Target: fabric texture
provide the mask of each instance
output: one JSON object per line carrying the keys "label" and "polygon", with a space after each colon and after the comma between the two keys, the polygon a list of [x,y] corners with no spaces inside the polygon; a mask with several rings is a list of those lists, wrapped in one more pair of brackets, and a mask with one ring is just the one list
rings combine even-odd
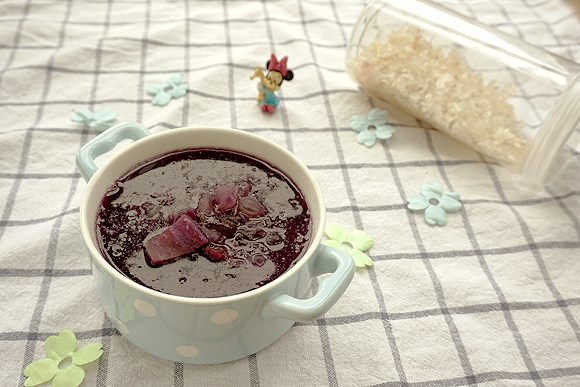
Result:
{"label": "fabric texture", "polygon": [[[111,1],[7,0],[0,2],[0,335],[2,367],[0,386],[23,385],[26,365],[44,357],[43,345],[46,338],[68,328],[76,334],[79,347],[100,341],[104,352],[98,361],[85,367],[84,386],[417,386],[438,385],[567,386],[580,385],[580,160],[577,148],[571,164],[546,188],[531,190],[520,176],[485,160],[473,150],[436,131],[425,129],[422,123],[365,95],[346,74],[344,60],[348,36],[364,4],[359,0],[217,1]],[[138,121],[154,133],[190,126],[233,127],[263,136],[289,149],[311,169],[321,187],[328,208],[327,224],[337,223],[349,230],[364,230],[375,242],[367,253],[374,265],[358,269],[346,293],[326,315],[311,323],[297,323],[280,340],[256,354],[224,365],[198,366],[175,363],[150,356],[123,338],[105,316],[92,278],[88,254],[79,232],[79,204],[86,184],[75,164],[75,153],[99,132],[71,120],[74,111],[96,111],[113,110],[118,122]],[[565,0],[514,0],[506,1],[439,0],[443,5],[580,63],[580,21]],[[264,66],[271,53],[286,57],[295,78],[281,85],[279,106],[273,114],[263,113],[256,102],[258,81],[249,79],[257,66]],[[406,198],[419,195],[425,182],[440,182],[444,192],[457,192],[463,206],[458,212],[448,213],[446,226],[428,226],[422,214],[408,210]],[[359,144],[349,124],[354,115],[366,116],[375,106],[389,111],[388,123],[397,129],[391,138],[368,148]],[[162,107],[153,105],[147,89],[181,72],[189,88],[186,94]],[[541,90],[529,90],[527,97],[542,102]]]}

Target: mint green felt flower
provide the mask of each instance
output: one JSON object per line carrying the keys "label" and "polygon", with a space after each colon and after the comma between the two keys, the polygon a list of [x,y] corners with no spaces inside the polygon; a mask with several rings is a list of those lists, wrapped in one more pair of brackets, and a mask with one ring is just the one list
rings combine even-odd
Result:
{"label": "mint green felt flower", "polygon": [[394,127],[386,124],[388,117],[388,112],[382,110],[378,108],[374,108],[369,112],[368,117],[354,115],[350,124],[350,128],[358,133],[357,138],[357,143],[370,147],[374,145],[377,138],[382,140],[390,138],[396,130]]}
{"label": "mint green felt flower", "polygon": [[430,225],[435,225],[444,226],[447,222],[447,218],[446,213],[459,211],[462,207],[462,205],[459,201],[460,195],[454,192],[442,194],[442,187],[440,183],[436,182],[433,183],[424,183],[421,188],[422,195],[410,197],[406,199],[408,203],[407,207],[413,211],[425,211],[424,215],[426,222]]}
{"label": "mint green felt flower", "polygon": [[369,256],[363,253],[374,246],[374,241],[366,232],[359,230],[354,230],[349,233],[343,225],[335,224],[331,224],[326,227],[325,232],[326,236],[330,239],[321,242],[325,245],[340,249],[350,254],[354,261],[356,266],[359,267],[372,266],[373,264]]}
{"label": "mint green felt flower", "polygon": [[77,111],[73,110],[74,114],[71,120],[75,122],[83,122],[87,127],[99,130],[104,130],[110,127],[116,119],[116,115],[112,110],[108,109],[104,109],[94,113],[88,110],[83,110]]}
{"label": "mint green felt flower", "polygon": [[48,358],[39,360],[32,363],[25,368],[24,374],[27,378],[24,387],[34,386],[51,381],[53,387],[75,387],[81,384],[85,374],[84,371],[80,366],[90,363],[98,359],[103,353],[101,343],[93,343],[76,350],[76,336],[72,331],[65,329],[57,336],[50,336],[46,341],[44,347]]}
{"label": "mint green felt flower", "polygon": [[188,84],[183,82],[184,74],[182,73],[171,75],[168,81],[164,84],[157,84],[152,86],[147,89],[147,93],[153,96],[151,103],[158,106],[165,106],[170,102],[172,98],[178,98],[182,97],[187,94],[188,88]]}

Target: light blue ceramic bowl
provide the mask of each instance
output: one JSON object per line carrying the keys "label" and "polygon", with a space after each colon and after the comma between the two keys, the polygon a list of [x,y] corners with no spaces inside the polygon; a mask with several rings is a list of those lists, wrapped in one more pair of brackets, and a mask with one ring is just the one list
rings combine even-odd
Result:
{"label": "light blue ceramic bowl", "polygon": [[[282,147],[259,136],[235,129],[205,128],[180,128],[152,135],[139,123],[122,123],[105,131],[81,149],[77,156],[77,163],[87,183],[80,209],[81,234],[91,255],[91,266],[105,311],[114,325],[124,337],[142,349],[158,357],[185,363],[200,364],[222,363],[242,358],[257,352],[276,341],[297,321],[312,321],[325,313],[345,291],[354,274],[354,265],[350,256],[339,250],[320,245],[325,225],[325,208],[321,192],[311,173],[296,157]],[[257,289],[237,295],[215,298],[188,298],[161,293],[135,283],[112,267],[101,254],[96,243],[95,222],[98,207],[110,184],[134,166],[153,157],[177,150],[197,147],[230,149],[256,156],[283,171],[293,180],[303,193],[310,209],[313,226],[313,236],[306,253],[297,264],[275,280]],[[308,295],[312,278],[325,273],[333,273],[321,280],[317,291],[313,296]],[[106,153],[115,153],[100,168],[95,165],[95,158]],[[127,139],[134,141],[130,145],[116,153],[110,151],[120,142]]]}

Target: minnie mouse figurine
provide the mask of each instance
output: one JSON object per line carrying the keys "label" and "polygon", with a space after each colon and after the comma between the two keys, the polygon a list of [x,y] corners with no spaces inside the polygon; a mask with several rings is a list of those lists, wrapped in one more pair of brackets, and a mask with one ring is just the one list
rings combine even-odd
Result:
{"label": "minnie mouse figurine", "polygon": [[268,72],[265,77],[260,66],[249,79],[253,79],[259,76],[260,82],[257,86],[259,93],[258,98],[256,99],[263,112],[274,113],[275,109],[279,104],[280,98],[273,93],[281,88],[280,87],[284,79],[285,80],[289,81],[293,79],[293,72],[287,68],[287,63],[288,57],[284,56],[279,62],[276,57],[272,52],[269,62],[267,60],[266,67]]}

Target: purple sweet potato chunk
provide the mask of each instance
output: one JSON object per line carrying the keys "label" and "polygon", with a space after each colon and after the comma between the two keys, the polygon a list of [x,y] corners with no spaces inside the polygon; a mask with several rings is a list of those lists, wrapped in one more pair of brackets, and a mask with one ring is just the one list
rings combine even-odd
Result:
{"label": "purple sweet potato chunk", "polygon": [[173,214],[169,215],[168,219],[170,223],[171,224],[175,223],[183,214],[190,216],[193,219],[195,219],[197,210],[193,208],[190,208],[181,213]]}
{"label": "purple sweet potato chunk", "polygon": [[202,223],[203,226],[216,231],[224,237],[229,238],[233,236],[238,228],[244,221],[242,217],[238,215],[230,213],[218,213],[206,218]]}
{"label": "purple sweet potato chunk", "polygon": [[212,243],[204,247],[204,252],[207,258],[212,261],[217,262],[224,261],[230,259],[229,252],[225,246],[217,245]]}
{"label": "purple sweet potato chunk", "polygon": [[191,253],[209,244],[209,240],[205,235],[200,225],[189,216],[184,214],[173,224],[164,231],[145,242],[145,250],[151,265],[156,266],[161,265],[183,255]]}
{"label": "purple sweet potato chunk", "polygon": [[145,242],[145,249],[147,258],[152,266],[158,266],[168,262],[185,253],[181,246],[178,246],[172,233],[164,231]]}
{"label": "purple sweet potato chunk", "polygon": [[248,218],[252,218],[259,217],[266,215],[267,211],[263,204],[259,200],[255,198],[250,196],[246,196],[239,199],[238,208],[238,213]]}
{"label": "purple sweet potato chunk", "polygon": [[261,254],[255,254],[254,256],[250,257],[250,261],[252,264],[252,265],[260,267],[264,265],[267,259],[265,255]]}
{"label": "purple sweet potato chunk", "polygon": [[200,196],[196,210],[196,217],[201,217],[209,215],[213,213],[213,210],[212,195],[208,193],[205,193]]}
{"label": "purple sweet potato chunk", "polygon": [[251,185],[249,182],[245,181],[237,184],[238,195],[241,197],[243,197],[248,196],[251,190]]}
{"label": "purple sweet potato chunk", "polygon": [[223,235],[217,230],[208,227],[204,227],[202,226],[204,234],[205,234],[210,241],[211,242],[222,242],[224,238],[225,239]]}
{"label": "purple sweet potato chunk", "polygon": [[184,214],[170,227],[176,236],[184,246],[187,246],[192,252],[208,244],[209,241],[200,225],[188,215]]}
{"label": "purple sweet potato chunk", "polygon": [[195,218],[197,210],[193,208],[191,208],[187,210],[182,213],[189,216],[193,219]]}
{"label": "purple sweet potato chunk", "polygon": [[238,193],[237,189],[236,184],[232,182],[228,182],[221,185],[214,191],[213,196],[213,201],[216,206],[216,210],[219,212],[224,212],[232,209],[236,207],[238,203]]}

